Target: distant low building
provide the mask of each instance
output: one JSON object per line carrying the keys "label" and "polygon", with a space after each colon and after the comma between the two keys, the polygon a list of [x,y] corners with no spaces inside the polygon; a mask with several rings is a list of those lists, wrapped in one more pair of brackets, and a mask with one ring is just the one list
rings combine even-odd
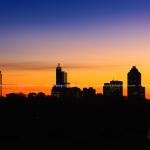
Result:
{"label": "distant low building", "polygon": [[64,88],[66,87],[63,88],[54,86],[52,89],[52,91],[51,95],[52,95],[58,98],[63,97],[69,97],[80,98],[81,96],[81,92],[80,88],[76,87]]}
{"label": "distant low building", "polygon": [[89,88],[83,88],[82,95],[83,96],[87,97],[88,96],[95,96],[96,94],[96,90],[91,87]]}
{"label": "distant low building", "polygon": [[104,83],[103,90],[103,95],[107,97],[111,96],[122,97],[123,95],[123,82],[121,81],[112,80],[112,81],[109,82],[111,83]]}

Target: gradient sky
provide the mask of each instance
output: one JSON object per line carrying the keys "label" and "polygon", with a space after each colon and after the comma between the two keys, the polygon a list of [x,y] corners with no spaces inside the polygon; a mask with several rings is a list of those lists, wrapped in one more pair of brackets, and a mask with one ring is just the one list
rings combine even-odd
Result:
{"label": "gradient sky", "polygon": [[11,92],[22,92],[27,93],[33,91],[37,92],[41,91],[50,94],[50,87],[55,84],[55,67],[57,63],[61,63],[62,67],[68,72],[69,80],[72,86],[76,86],[85,87],[92,86],[97,89],[98,93],[102,91],[102,86],[104,82],[108,82],[113,79],[122,80],[124,83],[124,94],[126,94],[127,73],[133,65],[136,65],[139,70],[142,74],[142,82],[146,87],[146,93],[147,97],[150,97],[150,19],[150,0],[0,0],[0,68],[3,73],[3,94]]}

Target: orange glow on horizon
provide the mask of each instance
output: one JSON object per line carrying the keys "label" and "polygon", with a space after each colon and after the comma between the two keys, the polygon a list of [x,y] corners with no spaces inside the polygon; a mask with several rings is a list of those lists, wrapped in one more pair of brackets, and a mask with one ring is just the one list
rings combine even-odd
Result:
{"label": "orange glow on horizon", "polygon": [[[52,86],[55,84],[55,69],[50,69],[52,70],[26,71],[7,71],[3,73],[3,85],[4,83],[3,90],[3,96],[4,96],[9,93],[17,93],[21,92],[25,94],[27,94],[31,92],[36,92],[34,93],[42,92],[46,94],[46,95],[50,95]],[[123,67],[119,66],[115,66],[112,68],[99,67],[87,68],[65,68],[64,66],[63,70],[67,71],[68,75],[68,80],[71,84],[70,83],[70,87],[72,87],[76,86],[82,89],[84,87],[92,87],[96,89],[97,93],[102,93],[102,91],[104,83],[108,82],[112,80],[118,80],[123,81],[124,88],[123,93],[125,97],[127,94],[127,74],[131,66],[125,66]],[[149,81],[149,77],[150,73],[147,67],[145,68],[139,67],[139,70],[142,74],[142,85],[146,87],[146,98],[150,98],[148,91],[150,91]]]}

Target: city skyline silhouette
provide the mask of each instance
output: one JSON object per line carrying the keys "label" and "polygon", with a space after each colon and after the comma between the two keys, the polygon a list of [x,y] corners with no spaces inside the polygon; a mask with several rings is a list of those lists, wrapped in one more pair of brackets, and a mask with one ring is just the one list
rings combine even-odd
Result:
{"label": "city skyline silhouette", "polygon": [[82,143],[84,148],[91,146],[93,150],[96,147],[102,150],[115,149],[123,150],[140,148],[144,150],[150,147],[150,44],[150,0],[0,0],[0,123],[0,144],[6,146],[17,146],[21,148],[32,147],[42,147],[42,149],[61,146],[61,149],[68,147],[80,148]]}
{"label": "city skyline silhouette", "polygon": [[[32,0],[23,1],[15,0],[7,0],[8,2],[2,0],[1,4],[0,15],[1,22],[0,25],[0,68],[3,72],[3,85],[14,85],[3,89],[3,95],[12,92],[22,92],[26,94],[31,91],[36,92],[42,92],[49,94],[49,90],[48,85],[53,86],[55,82],[55,66],[59,61],[63,66],[63,67],[69,74],[68,78],[70,83],[82,88],[87,86],[96,88],[96,91],[102,93],[103,89],[102,88],[103,84],[112,80],[118,80],[123,81],[125,87],[127,82],[126,74],[130,68],[132,66],[136,65],[142,74],[142,83],[146,88],[146,97],[150,99],[150,84],[149,79],[150,73],[149,66],[150,46],[149,42],[150,36],[150,29],[149,12],[150,2],[147,0],[139,1],[131,0],[106,0],[108,1],[100,0],[70,0],[49,0],[38,1]],[[124,95],[127,95],[127,90],[123,90]],[[25,86],[24,88],[20,86]]]}
{"label": "city skyline silhouette", "polygon": [[[110,81],[110,83],[104,83],[103,88],[102,86],[103,90],[102,93],[98,93],[98,91],[97,94],[102,94],[105,96],[110,96],[114,95],[122,96],[127,96],[128,98],[133,96],[134,98],[137,94],[137,97],[143,97],[144,100],[146,98],[145,91],[145,86],[144,88],[141,84],[142,80],[142,76],[138,69],[137,70],[136,66],[132,66],[132,67],[127,74],[127,95],[124,95],[123,92],[123,91],[125,87],[123,85],[123,81],[113,80]],[[82,90],[82,88],[78,87],[79,86],[74,86],[70,87],[70,83],[68,83],[68,73],[62,70],[60,63],[58,63],[56,67],[55,82],[55,86],[54,86],[48,90],[53,91],[48,94],[53,96],[57,95],[59,93],[55,92],[58,93],[56,95],[53,89],[54,87],[56,91],[58,89],[69,88],[80,88],[78,89]],[[2,77],[2,73],[1,71],[0,86],[0,91],[2,97],[3,86]],[[92,86],[83,87],[83,89],[83,90],[86,88],[93,88]],[[30,91],[27,95],[31,93],[35,93],[34,91]],[[21,91],[17,93],[24,93]],[[42,92],[43,91],[39,91],[38,93]],[[25,87],[24,85],[23,88]],[[95,91],[96,93],[96,91],[94,88]],[[13,92],[16,93],[18,92]],[[8,92],[7,94],[9,94]]]}

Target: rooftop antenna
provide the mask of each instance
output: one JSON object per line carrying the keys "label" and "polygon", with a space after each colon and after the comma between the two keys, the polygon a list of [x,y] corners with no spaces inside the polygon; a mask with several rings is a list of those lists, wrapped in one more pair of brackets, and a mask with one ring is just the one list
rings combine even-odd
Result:
{"label": "rooftop antenna", "polygon": [[59,64],[58,62],[57,67],[60,67],[60,63]]}

